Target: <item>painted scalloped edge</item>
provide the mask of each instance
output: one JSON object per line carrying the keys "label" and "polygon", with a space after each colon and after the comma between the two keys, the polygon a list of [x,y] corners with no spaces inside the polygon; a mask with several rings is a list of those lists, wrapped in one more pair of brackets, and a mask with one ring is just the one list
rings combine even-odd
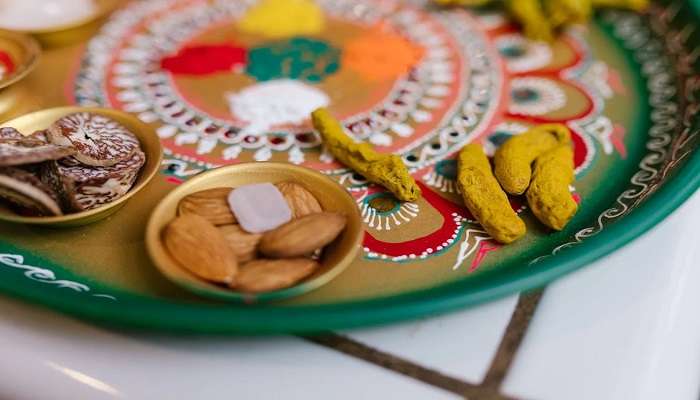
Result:
{"label": "painted scalloped edge", "polygon": [[[664,63],[658,63],[660,59],[669,59],[669,64],[673,64],[669,58],[678,55],[665,53],[666,48],[662,45],[654,48],[662,49],[661,54],[643,49],[663,40],[664,36],[669,34],[670,27],[666,24],[652,28],[639,15],[617,11],[609,11],[604,14],[604,19],[616,25],[614,34],[622,39],[625,46],[635,52],[636,60],[642,65],[641,72],[648,84],[652,121],[646,146],[649,152],[639,163],[639,169],[630,180],[631,188],[625,191],[617,197],[614,205],[601,213],[596,220],[596,224],[578,231],[572,240],[553,249],[551,253],[532,260],[529,264],[531,265],[550,257],[565,249],[579,244],[587,238],[597,235],[611,222],[628,213],[650,195],[655,192],[663,181],[658,175],[665,176],[668,172],[669,166],[675,165],[688,155],[691,150],[683,151],[698,131],[691,132],[690,126],[685,126],[682,132],[674,139],[672,133],[676,127],[672,124],[668,124],[668,119],[675,117],[666,111],[670,109],[679,110],[680,103],[672,97],[664,100],[665,93],[675,93],[678,81],[684,77],[673,76],[661,71]],[[655,74],[666,74],[666,79],[653,79]],[[697,104],[688,104],[685,106],[697,106]],[[653,67],[645,68],[646,63]],[[664,11],[673,11],[669,8]],[[642,36],[645,40],[639,41]],[[686,51],[682,47],[681,52]]]}

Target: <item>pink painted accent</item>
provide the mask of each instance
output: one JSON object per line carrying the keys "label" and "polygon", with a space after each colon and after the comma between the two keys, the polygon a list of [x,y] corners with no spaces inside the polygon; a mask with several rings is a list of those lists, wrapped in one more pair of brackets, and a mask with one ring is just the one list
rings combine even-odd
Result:
{"label": "pink painted accent", "polygon": [[479,248],[477,252],[476,256],[472,262],[469,271],[470,273],[476,271],[480,265],[483,261],[487,254],[500,248],[501,246],[490,240],[486,240],[479,243]]}
{"label": "pink painted accent", "polygon": [[613,131],[610,138],[613,145],[616,150],[620,155],[622,159],[626,159],[627,153],[626,146],[624,142],[624,136],[626,135],[626,131],[625,127],[615,122],[613,129]]}
{"label": "pink painted accent", "polygon": [[577,193],[572,193],[572,197],[574,201],[578,204],[582,203],[581,202],[581,196]]}
{"label": "pink painted accent", "polygon": [[180,178],[171,177],[167,177],[166,180],[167,181],[170,183],[172,183],[178,185],[183,183],[183,180],[179,179]]}
{"label": "pink painted accent", "polygon": [[622,81],[622,79],[618,71],[614,69],[608,69],[608,75],[607,82],[612,89],[614,93],[621,95],[627,95],[627,90]]}

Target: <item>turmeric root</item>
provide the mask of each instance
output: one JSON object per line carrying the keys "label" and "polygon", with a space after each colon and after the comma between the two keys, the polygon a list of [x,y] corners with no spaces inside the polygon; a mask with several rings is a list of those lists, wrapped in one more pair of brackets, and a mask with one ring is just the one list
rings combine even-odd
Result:
{"label": "turmeric root", "polygon": [[512,208],[506,194],[499,185],[491,170],[491,166],[481,146],[477,144],[469,144],[462,149],[458,156],[458,179],[457,183],[462,195],[465,204],[472,214],[486,231],[490,235],[499,242],[505,244],[511,243],[525,235],[526,229],[524,222],[520,219]]}
{"label": "turmeric root", "polygon": [[384,187],[394,194],[396,198],[402,201],[415,201],[420,197],[421,191],[399,155],[391,154],[381,154],[377,152],[367,143],[357,143],[345,134],[341,125],[326,108],[319,108],[312,113],[312,121],[315,128],[320,134],[327,149],[341,162],[367,179]]}
{"label": "turmeric root", "polygon": [[519,195],[525,192],[530,183],[531,175],[531,164],[540,155],[560,145],[568,145],[571,141],[571,135],[569,130],[564,124],[543,124],[532,128],[526,132],[511,138],[502,145],[496,152],[494,157],[495,175],[501,185],[506,192],[515,195]]}
{"label": "turmeric root", "polygon": [[573,199],[569,190],[569,186],[574,180],[574,172],[573,151],[570,145],[561,145],[539,156],[535,161],[532,181],[526,195],[529,206],[533,213],[542,223],[555,230],[562,230],[577,211],[578,205]]}
{"label": "turmeric root", "polygon": [[[649,4],[650,0],[503,0],[503,5],[512,18],[521,25],[525,35],[530,39],[551,42],[555,37],[557,32],[571,24],[588,22],[595,8],[617,8],[640,12],[645,10]],[[462,6],[480,6],[495,3],[495,0],[433,0],[438,4],[445,6],[455,5]]]}
{"label": "turmeric root", "polygon": [[589,20],[593,10],[592,7],[591,0],[544,0],[544,8],[549,18],[550,25],[555,29],[571,24],[584,23]]}
{"label": "turmeric root", "polygon": [[505,0],[505,7],[508,12],[521,26],[526,37],[530,39],[535,40],[551,42],[553,39],[553,28],[542,7],[539,0]]}

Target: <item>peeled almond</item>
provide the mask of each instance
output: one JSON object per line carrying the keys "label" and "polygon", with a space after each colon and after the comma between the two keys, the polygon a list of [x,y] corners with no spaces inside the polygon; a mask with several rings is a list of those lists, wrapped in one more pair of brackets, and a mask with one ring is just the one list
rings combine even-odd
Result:
{"label": "peeled almond", "polygon": [[242,229],[240,225],[234,224],[236,225],[227,225],[218,227],[219,231],[224,235],[229,245],[236,255],[237,259],[239,263],[244,263],[254,259],[257,252],[257,247],[262,237],[262,234],[257,234],[249,233]]}
{"label": "peeled almond", "polygon": [[323,212],[309,215],[292,221],[264,234],[259,246],[260,253],[272,258],[290,258],[308,255],[332,242],[342,232],[346,225],[346,216],[336,213]]}
{"label": "peeled almond", "polygon": [[227,198],[233,188],[217,188],[209,189],[193,193],[183,198],[178,205],[178,215],[197,215],[206,219],[214,225],[220,225],[233,224],[237,222],[235,217],[228,204]]}
{"label": "peeled almond", "polygon": [[313,194],[300,185],[292,182],[282,182],[275,185],[283,195],[289,206],[292,212],[292,218],[299,218],[307,215],[322,212],[323,210],[318,201]]}
{"label": "peeled almond", "polygon": [[320,266],[317,262],[313,260],[305,258],[296,258],[294,259],[285,259],[271,260],[263,259],[252,261],[242,266],[235,283],[232,287],[240,291],[253,293],[264,292],[282,289],[289,287],[295,284],[313,273]]}
{"label": "peeled almond", "polygon": [[176,218],[166,227],[163,233],[163,240],[165,246],[172,256],[176,260],[187,270],[201,278],[209,281],[228,284],[233,283],[238,270],[238,263],[234,252],[229,246],[223,234],[211,223],[204,218],[196,215],[184,215]]}

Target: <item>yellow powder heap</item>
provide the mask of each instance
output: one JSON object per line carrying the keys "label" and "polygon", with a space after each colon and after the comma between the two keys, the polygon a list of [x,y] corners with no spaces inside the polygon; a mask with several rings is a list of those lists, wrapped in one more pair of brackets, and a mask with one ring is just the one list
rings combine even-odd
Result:
{"label": "yellow powder heap", "polygon": [[264,0],[250,9],[238,23],[239,29],[245,33],[261,35],[270,38],[283,38],[306,35],[312,35],[320,33],[324,27],[324,13],[312,0]]}

